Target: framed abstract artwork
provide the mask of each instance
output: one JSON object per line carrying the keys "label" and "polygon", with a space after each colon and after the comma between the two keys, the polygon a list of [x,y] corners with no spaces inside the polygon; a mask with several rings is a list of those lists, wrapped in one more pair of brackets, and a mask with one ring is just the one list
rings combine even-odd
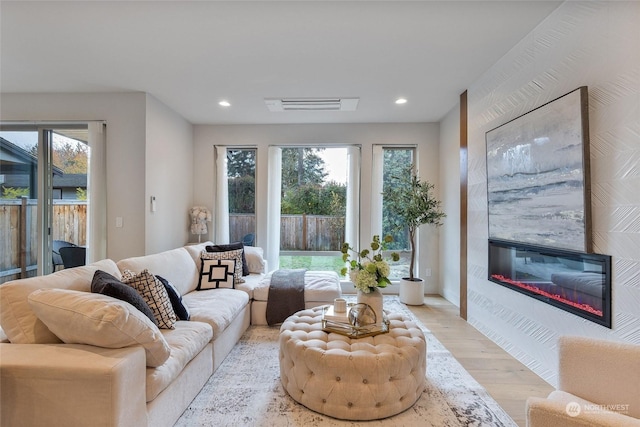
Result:
{"label": "framed abstract artwork", "polygon": [[591,253],[589,144],[588,129],[588,96],[587,87],[581,87],[485,133],[486,135],[486,156],[489,238]]}

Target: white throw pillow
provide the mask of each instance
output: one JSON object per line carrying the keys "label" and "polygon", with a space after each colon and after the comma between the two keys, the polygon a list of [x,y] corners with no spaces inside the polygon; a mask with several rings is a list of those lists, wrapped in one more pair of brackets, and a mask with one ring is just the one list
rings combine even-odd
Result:
{"label": "white throw pillow", "polygon": [[263,249],[260,247],[244,246],[244,253],[245,257],[249,270],[249,272],[254,274],[265,273],[265,262],[263,254]]}
{"label": "white throw pillow", "polygon": [[162,365],[170,356],[170,348],[156,325],[147,317],[129,303],[104,295],[86,292],[60,289],[42,289],[31,293],[28,297],[29,304],[39,319],[57,336],[65,343],[86,344],[107,348],[121,348],[136,345],[145,347],[147,366],[154,367]]}

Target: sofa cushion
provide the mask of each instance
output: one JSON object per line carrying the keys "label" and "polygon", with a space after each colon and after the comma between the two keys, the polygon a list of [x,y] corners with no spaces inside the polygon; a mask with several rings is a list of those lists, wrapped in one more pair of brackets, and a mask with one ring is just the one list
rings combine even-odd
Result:
{"label": "sofa cushion", "polygon": [[197,265],[200,259],[200,255],[202,251],[206,250],[206,247],[214,244],[210,241],[199,243],[191,243],[185,246],[184,247]]}
{"label": "sofa cushion", "polygon": [[193,292],[183,295],[183,299],[189,307],[192,321],[197,321],[207,323],[213,328],[213,334],[214,340],[220,335],[249,302],[249,298],[247,293],[236,289],[217,289],[204,292]]}
{"label": "sofa cushion", "polygon": [[243,270],[242,275],[246,276],[250,274],[246,259],[244,252],[244,244],[241,242],[237,242],[228,244],[207,245],[205,248],[207,252],[224,252],[232,250],[242,249],[243,250],[241,258],[242,258],[242,265]]}
{"label": "sofa cushion", "polygon": [[248,276],[244,276],[245,283],[235,286],[235,289],[239,289],[247,293],[250,299],[254,299],[253,293],[255,288],[259,286],[265,274],[253,274],[253,273]]}
{"label": "sofa cushion", "polygon": [[195,322],[177,321],[175,328],[170,330],[166,329],[160,331],[171,349],[171,355],[165,363],[154,369],[147,369],[146,392],[146,398],[148,402],[154,399],[169,385],[174,381],[184,368],[211,340],[213,335],[211,326],[207,324],[199,322]]}
{"label": "sofa cushion", "polygon": [[143,297],[133,288],[123,283],[108,273],[98,270],[94,274],[91,284],[91,292],[104,295],[124,301],[130,304],[146,316],[157,326],[157,320],[153,312]]}
{"label": "sofa cushion", "polygon": [[200,279],[196,290],[200,291],[221,288],[234,288],[235,278],[236,260],[228,259],[223,260],[215,259],[201,259],[201,268]]}
{"label": "sofa cushion", "polygon": [[244,249],[244,253],[247,265],[250,273],[257,274],[266,273],[266,263],[264,259],[263,249],[261,247],[245,246]]}
{"label": "sofa cushion", "polygon": [[164,286],[176,315],[179,320],[190,320],[190,315],[188,309],[184,304],[182,300],[182,297],[177,289],[166,279],[161,276],[157,275],[155,276]]}
{"label": "sofa cushion", "polygon": [[155,367],[164,363],[169,357],[171,350],[157,327],[145,315],[128,303],[105,295],[79,291],[56,289],[44,289],[35,291],[28,296],[28,302],[38,317],[56,335],[64,342],[70,344],[87,344],[107,348],[119,348],[140,345],[145,349],[147,366]]}
{"label": "sofa cushion", "polygon": [[130,286],[138,292],[149,306],[153,313],[156,319],[158,327],[162,329],[173,329],[175,323],[177,319],[167,292],[163,284],[153,275],[146,269],[138,274],[136,274],[130,270],[123,271],[123,283]]}
{"label": "sofa cushion", "polygon": [[135,272],[139,272],[145,269],[155,275],[159,275],[171,282],[182,295],[195,289],[197,285],[199,276],[199,265],[194,262],[190,255],[183,247],[149,255],[129,258],[118,261],[117,265],[121,272],[127,269]]}
{"label": "sofa cushion", "polygon": [[[328,303],[341,296],[341,291],[340,278],[336,272],[328,271],[317,271],[309,270],[305,272],[305,281],[304,298],[305,302],[315,302]],[[273,271],[263,276],[258,285],[253,288],[253,299],[256,301],[268,301],[269,290],[271,278]]]}
{"label": "sofa cushion", "polygon": [[30,293],[38,289],[45,289],[54,288],[76,290],[90,292],[91,281],[96,270],[106,271],[117,278],[122,277],[114,261],[106,259],[85,266],[62,270],[45,276],[40,276],[12,281],[0,285],[0,323],[8,339],[13,343],[31,344],[38,343],[59,343],[60,339],[47,328],[43,322],[39,320],[29,305],[27,298]]}

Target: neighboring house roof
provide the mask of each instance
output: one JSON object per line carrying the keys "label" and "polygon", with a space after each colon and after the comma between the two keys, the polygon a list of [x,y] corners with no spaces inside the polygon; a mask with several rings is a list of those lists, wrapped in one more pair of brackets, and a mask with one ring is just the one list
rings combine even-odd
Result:
{"label": "neighboring house roof", "polygon": [[[29,174],[33,167],[37,167],[38,159],[29,152],[7,140],[1,137],[0,138],[0,174],[6,175],[21,174]],[[52,170],[54,177],[64,175],[64,172],[60,168],[53,166]]]}
{"label": "neighboring house roof", "polygon": [[[54,173],[52,186],[55,188],[87,188],[87,174],[71,174],[55,175]],[[26,174],[14,174],[10,175],[6,175],[4,181],[3,185],[7,187],[12,187],[25,188],[29,186],[29,176]]]}

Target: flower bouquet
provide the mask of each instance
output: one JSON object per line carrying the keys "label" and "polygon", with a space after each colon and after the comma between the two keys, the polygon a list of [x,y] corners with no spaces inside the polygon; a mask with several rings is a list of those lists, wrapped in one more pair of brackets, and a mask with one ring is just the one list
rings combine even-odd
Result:
{"label": "flower bouquet", "polygon": [[[343,243],[341,251],[343,261],[349,265],[341,269],[341,274],[345,277],[348,272],[355,286],[360,292],[369,293],[378,288],[383,288],[392,283],[388,278],[390,271],[389,263],[383,257],[383,251],[386,245],[394,240],[391,236],[385,236],[381,242],[379,235],[374,235],[369,249],[364,249],[358,252],[350,246],[347,242]],[[391,255],[391,261],[399,261],[399,255],[394,251]],[[351,260],[351,254],[356,255]]]}

